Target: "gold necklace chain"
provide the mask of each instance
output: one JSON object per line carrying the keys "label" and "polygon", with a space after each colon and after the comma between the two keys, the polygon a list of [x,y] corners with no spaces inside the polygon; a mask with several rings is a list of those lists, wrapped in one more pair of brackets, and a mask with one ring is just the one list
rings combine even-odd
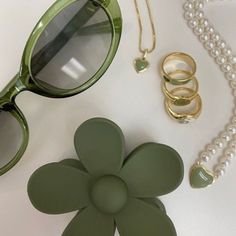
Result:
{"label": "gold necklace chain", "polygon": [[137,0],[134,0],[136,12],[138,20],[139,26],[139,51],[144,54],[151,53],[155,50],[156,46],[156,34],[154,22],[152,13],[151,8],[150,2],[149,0],[145,0],[146,2],[147,7],[149,16],[149,18],[152,30],[152,37],[153,43],[151,48],[150,49],[142,47],[143,37],[143,26],[140,12]]}

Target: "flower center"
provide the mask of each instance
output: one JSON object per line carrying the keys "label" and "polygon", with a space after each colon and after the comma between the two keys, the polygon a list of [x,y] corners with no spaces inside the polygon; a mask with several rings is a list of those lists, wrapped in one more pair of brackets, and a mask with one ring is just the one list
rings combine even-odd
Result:
{"label": "flower center", "polygon": [[91,198],[93,203],[97,209],[104,213],[109,214],[114,214],[119,212],[125,205],[127,201],[128,197],[128,192],[127,185],[119,177],[113,176],[106,176],[102,177],[93,185],[91,193]]}

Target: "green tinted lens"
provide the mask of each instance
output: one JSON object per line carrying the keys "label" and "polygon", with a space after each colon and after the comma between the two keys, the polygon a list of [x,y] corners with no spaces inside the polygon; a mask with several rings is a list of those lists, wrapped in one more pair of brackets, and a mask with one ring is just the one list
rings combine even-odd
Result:
{"label": "green tinted lens", "polygon": [[58,89],[74,89],[80,86],[92,78],[103,64],[110,50],[112,38],[112,26],[108,17],[104,9],[88,0],[80,0],[74,2],[59,13],[48,25],[38,40],[34,49],[31,62],[31,73],[34,79],[44,87],[48,87]]}
{"label": "green tinted lens", "polygon": [[23,134],[22,129],[19,122],[18,121],[10,112],[2,111],[0,109],[0,169],[2,168],[10,162],[15,156],[20,149],[21,146],[23,142]]}

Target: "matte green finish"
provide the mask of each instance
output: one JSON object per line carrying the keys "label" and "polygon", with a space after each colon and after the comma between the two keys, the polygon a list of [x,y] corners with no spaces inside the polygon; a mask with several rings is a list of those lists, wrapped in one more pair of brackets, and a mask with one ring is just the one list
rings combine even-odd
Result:
{"label": "matte green finish", "polygon": [[[29,197],[34,206],[41,211],[52,214],[57,213],[61,213],[82,209],[65,230],[62,236],[98,236],[115,235],[115,223],[121,236],[144,236],[142,235],[155,236],[159,235],[166,236],[176,236],[176,232],[173,224],[166,214],[165,205],[153,194],[165,194],[175,189],[179,185],[183,178],[183,163],[178,153],[171,148],[165,145],[153,143],[148,143],[141,146],[134,150],[126,160],[124,160],[124,138],[121,129],[111,121],[103,118],[94,118],[83,123],[77,130],[75,136],[75,146],[81,160],[67,159],[60,162],[46,165],[42,167],[34,173],[30,179],[28,186]],[[110,173],[109,168],[113,174],[106,174]]]}
{"label": "matte green finish", "polygon": [[214,178],[212,174],[207,171],[204,167],[200,166],[195,166],[197,167],[192,168],[190,175],[190,183],[193,188],[204,188],[214,183]]}
{"label": "matte green finish", "polygon": [[123,134],[121,130],[116,124],[111,121],[104,119],[99,118],[95,118],[89,120],[85,122],[77,129],[74,140],[76,151],[80,159],[90,174],[92,174],[96,176],[117,174],[121,168],[124,158],[125,151],[124,148],[124,138]]}
{"label": "matte green finish", "polygon": [[[62,161],[59,163],[77,168],[80,170],[87,172],[87,171],[83,165],[79,160],[73,159],[66,159]],[[165,213],[166,213],[166,210],[164,204],[157,198],[145,198],[141,199],[141,200],[146,202],[147,203],[157,207]]]}
{"label": "matte green finish", "polygon": [[155,207],[159,207],[157,208],[159,209],[164,213],[166,214],[166,209],[163,203],[157,198],[153,198],[147,199],[149,198],[142,198],[144,199],[139,199],[141,200],[149,204],[150,204]]}
{"label": "matte green finish", "polygon": [[67,227],[62,235],[63,236],[114,236],[115,226],[114,220],[113,216],[105,215],[97,211],[93,206],[89,206],[89,207],[83,210],[75,217]]}
{"label": "matte green finish", "polygon": [[130,201],[121,213],[115,216],[115,220],[117,225],[118,230],[121,236],[146,236],[144,235],[151,236],[177,236],[173,223],[167,215],[157,208],[138,199],[134,199]]}
{"label": "matte green finish", "polygon": [[[170,147],[162,144],[152,143],[147,143],[142,145],[137,148],[130,154],[123,167],[119,175],[129,186],[129,190],[132,196],[139,197],[147,197],[147,198],[164,195],[174,190],[179,186],[182,181],[184,172],[183,163],[182,159],[176,151]],[[138,170],[142,170],[142,174],[136,174],[140,171]]]}
{"label": "matte green finish", "polygon": [[[80,170],[87,172],[87,171],[84,166],[79,160],[73,159],[67,159],[63,160],[59,163],[66,165],[74,167],[79,169]],[[166,213],[166,210],[164,205],[161,201],[160,199],[156,198],[142,198],[141,200],[146,202],[147,203],[157,207],[165,213]]]}
{"label": "matte green finish", "polygon": [[[22,58],[20,70],[16,75],[0,93],[0,110],[5,110],[9,111],[16,116],[22,128],[24,136],[24,141],[19,151],[18,152],[7,165],[0,169],[0,175],[4,174],[14,166],[21,158],[28,144],[28,140],[29,132],[27,123],[23,115],[17,107],[15,103],[15,99],[18,94],[26,90],[45,96],[53,98],[61,98],[75,95],[87,89],[100,79],[111,63],[114,57],[118,47],[121,35],[122,27],[122,22],[120,9],[117,0],[88,0],[88,2],[82,10],[86,10],[88,14],[92,15],[98,6],[104,9],[110,21],[112,28],[112,40],[110,50],[108,55],[102,66],[92,78],[78,88],[68,90],[60,89],[56,89],[52,86],[45,87],[43,83],[37,82],[32,76],[30,64],[31,64],[32,56],[34,48],[40,36],[52,19],[66,7],[78,0],[58,0],[52,5],[40,20],[35,27],[27,42]],[[107,23],[105,21],[103,28],[99,24],[99,29],[105,30]],[[84,30],[82,31],[85,33],[88,31]]]}
{"label": "matte green finish", "polygon": [[65,165],[73,167],[85,172],[87,172],[86,168],[84,166],[79,160],[73,159],[64,159],[66,160],[62,160],[60,163]]}
{"label": "matte green finish", "polygon": [[73,167],[68,166],[58,163],[52,163],[44,166],[38,169],[31,177],[28,184],[28,193],[32,203],[34,207],[42,212],[50,214],[56,214],[65,213],[81,209],[89,205],[89,196],[90,176],[84,172],[81,171]]}
{"label": "matte green finish", "polygon": [[135,70],[139,73],[140,73],[146,70],[150,65],[148,61],[146,59],[142,58],[137,58],[137,60],[136,58],[134,62]]}
{"label": "matte green finish", "polygon": [[95,184],[93,186],[91,192],[91,198],[93,203],[97,209],[106,214],[115,214],[119,212],[126,204],[128,199],[128,190],[127,186],[125,182],[119,178],[115,176],[104,176],[97,180]]}
{"label": "matte green finish", "polygon": [[[62,161],[59,163],[77,168],[83,171],[87,172],[87,171],[83,165],[79,160],[73,159],[66,159]],[[165,214],[166,212],[166,210],[164,204],[157,198],[144,198],[140,200],[147,202],[146,203],[153,205],[152,206],[158,207],[158,209],[162,210]]]}

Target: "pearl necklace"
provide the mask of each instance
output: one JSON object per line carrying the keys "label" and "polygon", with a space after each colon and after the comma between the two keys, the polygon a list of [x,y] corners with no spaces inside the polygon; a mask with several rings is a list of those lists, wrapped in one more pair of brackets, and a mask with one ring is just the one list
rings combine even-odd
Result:
{"label": "pearl necklace", "polygon": [[[209,0],[187,0],[184,5],[184,16],[187,21],[188,25],[193,31],[203,45],[209,52],[209,53],[218,65],[224,74],[226,79],[230,82],[230,86],[232,89],[234,97],[236,97],[236,56],[232,54],[232,50],[222,38],[220,34],[216,31],[204,14],[203,9],[206,3],[211,1]],[[236,154],[236,104],[235,104],[233,116],[228,124],[227,124],[225,129],[202,151],[193,167],[191,174],[192,179],[191,183],[193,187],[198,188],[205,187],[210,185],[225,174],[227,167],[229,167]],[[205,164],[212,160],[215,156],[220,154],[221,151],[223,154],[219,156],[217,163],[214,167],[212,173],[205,168]]]}

